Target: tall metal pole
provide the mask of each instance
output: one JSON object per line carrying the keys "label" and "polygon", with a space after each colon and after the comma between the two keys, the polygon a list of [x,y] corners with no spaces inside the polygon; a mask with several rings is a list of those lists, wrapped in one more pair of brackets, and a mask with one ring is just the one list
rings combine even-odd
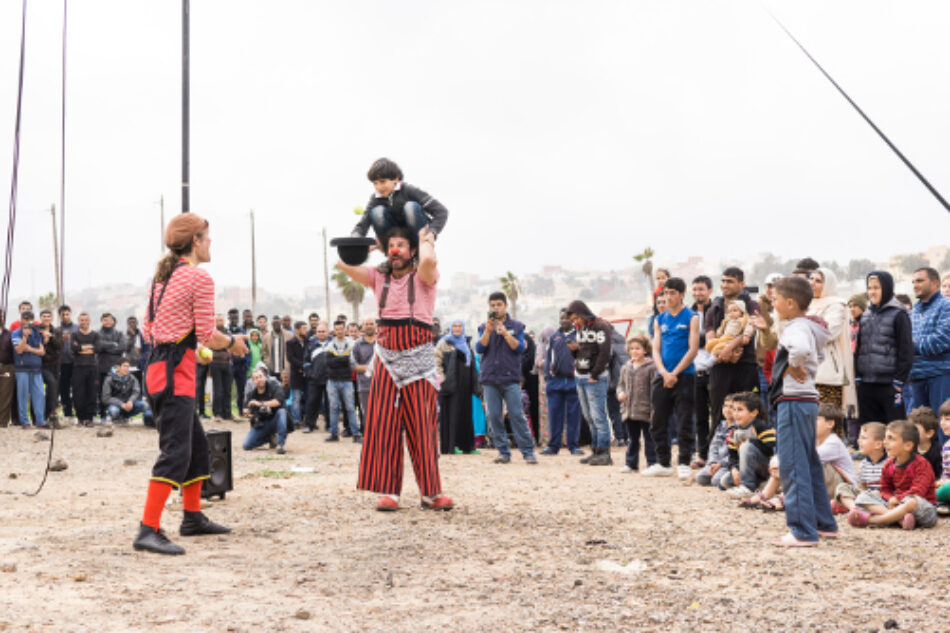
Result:
{"label": "tall metal pole", "polygon": [[182,0],[182,178],[181,191],[182,213],[190,212],[189,167],[189,122],[190,112],[189,108],[190,98],[189,55],[189,0]]}
{"label": "tall metal pole", "polygon": [[251,233],[251,262],[252,268],[251,309],[253,313],[256,313],[257,284],[256,275],[256,235],[254,211],[252,209],[250,213]]}
{"label": "tall metal pole", "polygon": [[328,262],[327,251],[327,238],[326,227],[322,228],[324,264],[325,289],[326,305],[326,318],[328,323],[332,323],[331,306],[329,282]]}
{"label": "tall metal pole", "polygon": [[[61,165],[60,200],[60,244],[59,248],[60,262],[57,266],[58,293],[58,305],[63,305],[66,301],[64,285],[65,245],[65,173],[66,129],[66,110],[67,26],[67,0],[63,0],[62,58],[61,121]],[[55,233],[55,219],[54,221],[54,235]]]}
{"label": "tall metal pole", "polygon": [[56,283],[55,287],[56,297],[56,306],[62,305],[62,290],[60,270],[60,263],[56,221],[56,209],[55,204],[52,204],[50,209],[52,222],[53,245],[54,257],[54,266],[56,273]]}

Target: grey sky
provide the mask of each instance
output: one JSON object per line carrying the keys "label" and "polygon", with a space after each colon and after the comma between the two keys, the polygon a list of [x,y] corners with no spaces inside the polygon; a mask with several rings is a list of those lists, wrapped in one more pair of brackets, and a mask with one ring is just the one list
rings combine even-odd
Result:
{"label": "grey sky", "polygon": [[[319,227],[326,225],[331,236],[347,234],[371,191],[364,172],[382,154],[400,162],[407,179],[446,203],[451,216],[439,248],[443,271],[530,272],[547,263],[590,268],[623,268],[644,245],[656,248],[658,265],[696,254],[718,261],[764,251],[842,260],[920,250],[947,241],[950,217],[773,23],[760,2],[255,2],[192,0],[192,209],[211,219],[214,260],[210,268],[219,285],[250,285],[248,210],[258,212],[259,286],[283,293],[322,283]],[[120,281],[144,284],[159,254],[158,199],[164,193],[168,215],[179,211],[180,137],[180,2],[124,0],[70,3],[66,289]],[[800,2],[769,3],[773,10],[944,194],[950,196],[950,85],[948,81],[950,6],[943,2]],[[53,278],[48,205],[58,199],[60,2],[30,3],[13,298],[51,290]],[[21,3],[0,2],[0,172],[5,201],[9,185]]]}

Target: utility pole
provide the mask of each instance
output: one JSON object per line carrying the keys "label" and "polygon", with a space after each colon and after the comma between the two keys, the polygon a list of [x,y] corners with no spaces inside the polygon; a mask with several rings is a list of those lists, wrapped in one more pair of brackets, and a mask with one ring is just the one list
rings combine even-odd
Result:
{"label": "utility pole", "polygon": [[61,301],[62,297],[62,279],[60,267],[59,250],[56,221],[56,209],[55,204],[52,204],[50,209],[52,222],[54,261],[55,274],[56,282],[55,286],[56,298],[56,306],[62,305]]}
{"label": "utility pole", "polygon": [[159,205],[160,207],[160,255],[164,253],[165,246],[164,239],[165,224],[164,215],[164,199],[163,194],[160,197]]}
{"label": "utility pole", "polygon": [[181,191],[182,213],[190,212],[189,151],[189,120],[190,114],[189,109],[190,97],[189,54],[189,19],[190,13],[189,0],[182,0],[182,176]]}
{"label": "utility pole", "polygon": [[256,278],[256,243],[254,210],[250,210],[251,236],[251,256],[252,274],[251,285],[251,308],[252,312],[256,314],[257,283]]}
{"label": "utility pole", "polygon": [[331,307],[328,266],[327,247],[327,238],[326,227],[323,227],[322,232],[323,244],[324,266],[325,288],[327,322],[332,323]]}

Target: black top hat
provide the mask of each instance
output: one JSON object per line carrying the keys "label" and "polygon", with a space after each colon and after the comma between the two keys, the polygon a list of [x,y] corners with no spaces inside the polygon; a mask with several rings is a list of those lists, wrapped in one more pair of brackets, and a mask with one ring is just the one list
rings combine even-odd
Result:
{"label": "black top hat", "polygon": [[369,252],[369,248],[376,243],[376,239],[365,237],[339,237],[331,240],[329,245],[337,248],[340,259],[345,263],[352,266],[360,265],[368,259]]}

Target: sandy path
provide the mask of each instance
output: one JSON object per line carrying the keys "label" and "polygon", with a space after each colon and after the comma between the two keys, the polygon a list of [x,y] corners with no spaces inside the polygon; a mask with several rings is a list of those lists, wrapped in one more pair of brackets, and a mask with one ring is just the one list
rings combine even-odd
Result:
{"label": "sandy path", "polygon": [[[112,438],[96,438],[94,430],[73,428],[57,432],[55,454],[68,460],[69,470],[53,474],[38,498],[19,494],[38,485],[48,443],[34,441],[32,431],[0,428],[0,566],[0,590],[0,631],[238,631],[624,631],[836,631],[883,629],[885,619],[896,618],[901,630],[948,631],[944,605],[950,561],[944,552],[950,520],[929,531],[854,530],[842,520],[841,539],[812,550],[779,551],[766,543],[784,531],[783,515],[739,510],[723,494],[667,479],[654,480],[617,473],[617,467],[586,467],[564,453],[529,467],[516,456],[508,466],[491,465],[492,451],[476,456],[444,456],[441,462],[444,486],[458,507],[451,513],[421,511],[408,462],[403,509],[394,515],[373,512],[374,497],[354,490],[359,447],[347,442],[324,444],[324,434],[291,434],[285,458],[264,449],[245,454],[238,448],[247,424],[208,424],[233,431],[235,491],[206,508],[208,515],[235,528],[230,537],[179,538],[180,506],[167,510],[163,522],[171,537],[187,549],[185,557],[160,557],[131,549],[157,444],[154,432],[141,427],[117,428]],[[313,474],[290,474],[292,466],[315,467]],[[618,466],[622,449],[613,449]]]}

